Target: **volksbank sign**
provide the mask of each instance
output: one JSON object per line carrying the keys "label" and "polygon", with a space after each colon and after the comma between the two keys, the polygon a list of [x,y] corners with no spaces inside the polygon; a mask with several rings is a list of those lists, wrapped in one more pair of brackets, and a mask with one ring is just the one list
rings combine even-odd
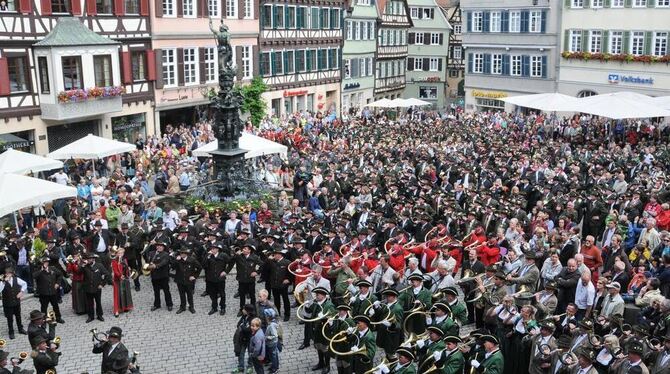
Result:
{"label": "volksbank sign", "polygon": [[612,84],[617,84],[621,83],[630,84],[653,85],[654,80],[650,77],[644,77],[611,73],[608,76],[608,82]]}

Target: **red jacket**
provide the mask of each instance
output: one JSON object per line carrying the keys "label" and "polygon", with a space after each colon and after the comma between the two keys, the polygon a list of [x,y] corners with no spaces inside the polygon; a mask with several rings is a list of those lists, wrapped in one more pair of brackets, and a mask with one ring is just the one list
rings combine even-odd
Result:
{"label": "red jacket", "polygon": [[494,245],[492,246],[484,245],[477,251],[482,263],[486,266],[492,265],[498,261],[500,256],[500,250],[498,246]]}
{"label": "red jacket", "polygon": [[84,274],[76,263],[68,263],[66,267],[67,272],[71,274],[72,278],[72,281],[81,282],[85,281],[84,280]]}
{"label": "red jacket", "polygon": [[430,244],[425,243],[415,247],[411,249],[411,252],[418,256],[419,264],[420,268],[423,268],[425,263],[425,272],[431,272],[436,269],[432,266],[433,261],[437,255],[437,251],[432,248]]}

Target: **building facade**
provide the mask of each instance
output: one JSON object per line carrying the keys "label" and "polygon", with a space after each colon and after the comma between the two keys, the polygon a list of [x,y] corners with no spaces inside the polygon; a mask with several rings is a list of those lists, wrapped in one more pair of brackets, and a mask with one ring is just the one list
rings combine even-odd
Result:
{"label": "building facade", "polygon": [[560,59],[560,68],[559,91],[564,94],[581,97],[619,91],[630,91],[653,96],[665,96],[670,85],[670,53],[668,49],[668,38],[670,34],[670,0],[565,0],[562,5],[562,55]]}
{"label": "building facade", "polygon": [[168,125],[191,124],[208,117],[209,94],[218,84],[218,56],[215,39],[210,28],[219,29],[221,20],[225,23],[229,31],[233,57],[237,70],[236,81],[244,84],[250,81],[258,71],[258,27],[259,17],[256,0],[156,0],[152,15],[152,42],[156,57],[155,123],[156,131],[164,131]]}
{"label": "building facade", "polygon": [[376,100],[383,98],[393,99],[401,97],[406,86],[406,65],[408,53],[408,31],[413,25],[406,0],[376,0],[378,14],[376,62],[374,95]]}
{"label": "building facade", "polygon": [[345,10],[344,29],[344,43],[342,53],[343,74],[341,87],[342,97],[342,112],[355,113],[374,100],[374,87],[375,81],[374,74],[374,62],[377,40],[376,34],[377,18],[377,11],[372,0],[350,0]]}
{"label": "building facade", "polygon": [[44,0],[36,2],[29,0],[18,0],[8,2],[8,10],[0,13],[0,128],[1,149],[12,148],[43,154],[61,147],[90,133],[132,141],[153,131],[147,124],[153,122],[153,83],[156,71],[150,68],[153,58],[150,39],[149,0],[143,0]]}
{"label": "building facade", "polygon": [[431,103],[434,109],[440,109],[444,107],[447,101],[447,88],[446,79],[448,44],[451,28],[443,11],[434,0],[408,0],[408,4],[413,27],[408,33],[408,51],[406,81],[406,87],[403,94],[404,98],[417,98]]}
{"label": "building facade", "polygon": [[465,59],[463,51],[462,40],[462,32],[463,28],[462,15],[462,11],[460,5],[460,0],[451,0],[441,8],[446,14],[448,21],[452,28],[449,38],[447,64],[447,75],[448,97],[451,99],[464,96]]}
{"label": "building facade", "polygon": [[317,111],[339,110],[340,104],[343,10],[344,4],[342,0],[315,1],[300,2],[293,0],[287,2],[261,1],[260,6],[261,13],[259,43],[260,73],[269,90],[262,95],[269,105],[268,113],[278,115],[304,110]]}
{"label": "building facade", "polygon": [[510,96],[549,92],[555,92],[557,88],[557,72],[559,53],[558,35],[560,28],[560,12],[563,0],[545,0],[541,1],[513,0],[502,2],[495,0],[461,0],[461,6],[465,21],[465,32],[463,36],[463,46],[466,59],[465,90],[465,109],[470,111],[475,110],[511,110],[513,106],[507,105],[499,99]]}

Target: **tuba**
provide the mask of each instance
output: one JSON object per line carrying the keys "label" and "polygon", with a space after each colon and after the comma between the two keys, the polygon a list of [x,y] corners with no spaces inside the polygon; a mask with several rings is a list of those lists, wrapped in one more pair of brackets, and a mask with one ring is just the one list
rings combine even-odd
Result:
{"label": "tuba", "polygon": [[415,345],[417,341],[427,339],[429,335],[428,331],[418,335],[413,332],[410,332],[408,337],[405,341],[401,343],[400,347],[411,347]]}

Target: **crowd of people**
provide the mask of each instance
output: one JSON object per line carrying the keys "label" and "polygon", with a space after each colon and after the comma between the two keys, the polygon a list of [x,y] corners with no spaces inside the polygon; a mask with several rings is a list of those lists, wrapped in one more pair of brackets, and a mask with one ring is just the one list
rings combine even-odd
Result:
{"label": "crowd of people", "polygon": [[[660,121],[611,121],[586,115],[561,118],[551,115],[414,111],[391,121],[382,112],[339,120],[305,113],[265,120],[254,132],[289,146],[288,160],[269,156],[257,162],[260,177],[277,190],[277,198],[249,211],[202,211],[163,204],[153,196],[187,191],[197,178],[211,171],[211,163],[193,158],[189,152],[213,139],[209,124],[169,129],[162,138],[138,139],[136,152],[93,165],[82,163],[51,176],[56,182],[77,185],[79,198],[21,211],[18,228],[3,232],[5,252],[0,258],[0,272],[7,274],[0,284],[10,340],[15,338],[14,320],[19,334],[27,333],[36,352],[50,358],[52,366],[37,370],[41,374],[58,363],[52,328],[63,322],[58,302],[69,292],[74,313],[104,321],[100,290],[113,287],[113,316],[133,310],[133,292],[140,289],[139,275],[151,278],[154,302],[151,310],[173,309],[171,278],[179,293],[178,313],[196,313],[193,302],[195,285],[202,276],[211,305],[208,315],[236,312],[239,318],[234,336],[237,372],[280,372],[284,325],[294,316],[305,327],[301,350],[314,346],[317,362],[310,370],[331,372],[333,360],[338,373],[579,373],[659,373],[670,369],[670,232],[670,210],[666,178],[668,160],[668,128]],[[121,373],[133,366],[125,348],[118,349],[121,330],[113,327],[94,352],[106,353],[103,365],[112,365],[105,343],[117,352],[114,371]],[[20,299],[27,293],[35,293],[42,308],[30,313],[31,324],[26,332],[21,323]],[[227,306],[226,282],[234,273],[239,306]]]}

